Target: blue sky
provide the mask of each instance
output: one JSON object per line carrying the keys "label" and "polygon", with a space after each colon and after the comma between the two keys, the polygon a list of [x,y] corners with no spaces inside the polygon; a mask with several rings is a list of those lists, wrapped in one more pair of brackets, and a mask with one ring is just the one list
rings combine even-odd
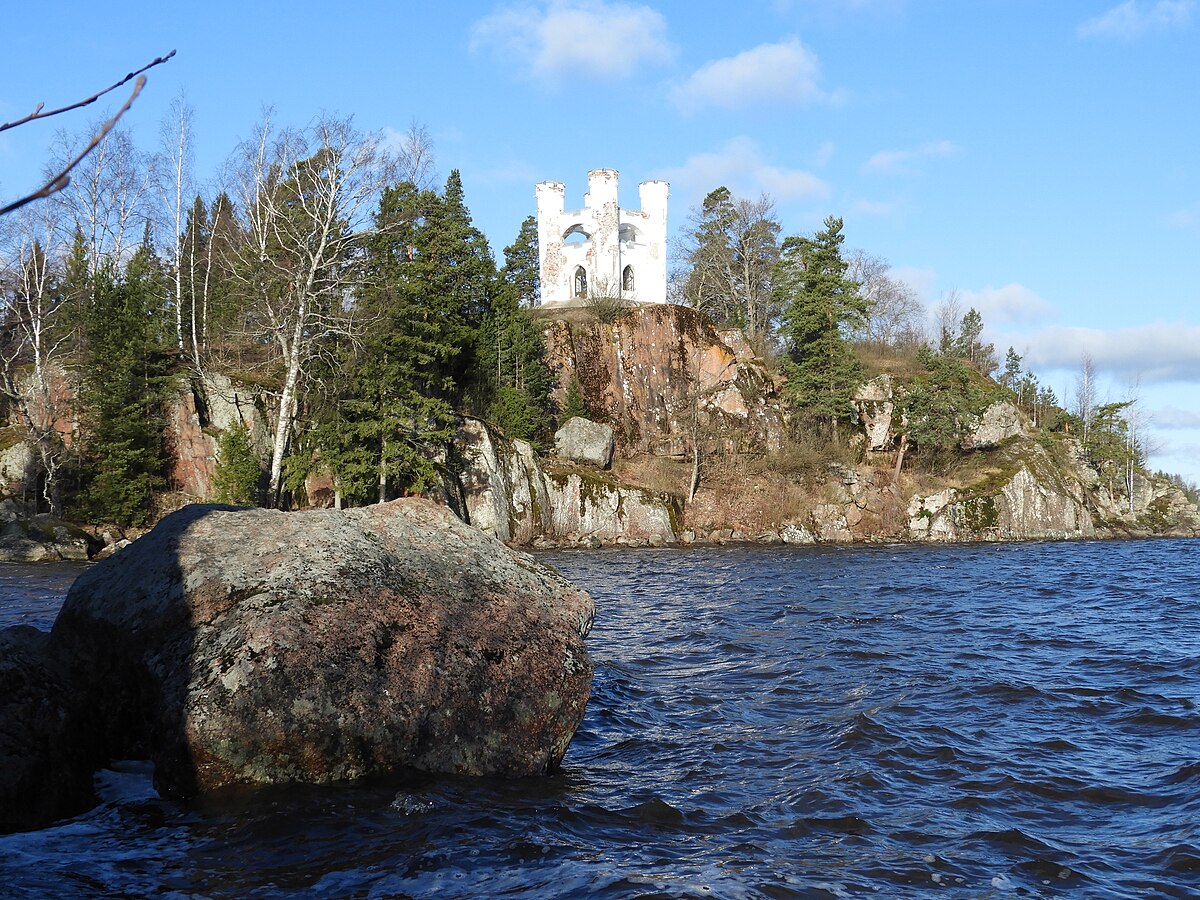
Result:
{"label": "blue sky", "polygon": [[[1152,466],[1200,477],[1200,0],[743,0],[739,3],[567,0],[516,2],[281,4],[211,2],[172,8],[162,3],[95,4],[61,0],[46,14],[27,4],[7,15],[0,121],[79,98],[172,48],[178,56],[156,70],[127,120],[141,144],[153,147],[165,109],[182,91],[196,112],[196,175],[216,182],[223,161],[269,103],[281,123],[302,125],[323,111],[353,115],[359,127],[401,133],[415,120],[433,135],[440,176],[459,168],[471,209],[498,254],[533,208],[536,181],[565,181],[569,206],[581,203],[589,168],[612,167],[623,172],[622,200],[636,207],[636,182],[659,177],[671,182],[671,227],[720,183],[743,195],[772,194],[786,233],[813,232],[828,214],[844,217],[848,245],[883,257],[933,305],[950,289],[980,310],[1001,355],[1010,343],[1062,398],[1069,395],[1082,353],[1091,353],[1109,397],[1121,398],[1134,378],[1154,423]],[[0,197],[12,198],[34,184],[55,128],[84,129],[94,116],[85,112],[0,135]]]}

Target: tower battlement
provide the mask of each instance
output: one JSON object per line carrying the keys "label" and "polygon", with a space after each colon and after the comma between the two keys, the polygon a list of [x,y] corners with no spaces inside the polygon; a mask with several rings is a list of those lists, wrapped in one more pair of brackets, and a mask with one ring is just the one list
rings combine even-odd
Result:
{"label": "tower battlement", "polygon": [[668,182],[646,181],[639,186],[640,210],[620,209],[618,197],[618,171],[611,169],[592,169],[588,174],[588,188],[582,209],[565,210],[565,186],[560,182],[540,182],[536,187],[541,293],[542,305],[562,304],[592,296],[617,297],[637,302],[666,303]]}

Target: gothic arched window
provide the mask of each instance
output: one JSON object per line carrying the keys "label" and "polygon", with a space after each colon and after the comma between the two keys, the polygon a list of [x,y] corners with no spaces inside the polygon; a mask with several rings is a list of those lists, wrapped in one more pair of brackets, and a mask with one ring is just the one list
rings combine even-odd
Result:
{"label": "gothic arched window", "polygon": [[625,291],[631,291],[635,290],[635,284],[634,271],[632,265],[628,265],[624,267],[622,274],[622,289]]}
{"label": "gothic arched window", "polygon": [[585,270],[582,266],[578,266],[575,271],[574,276],[574,294],[578,297],[583,297],[587,295],[587,275]]}

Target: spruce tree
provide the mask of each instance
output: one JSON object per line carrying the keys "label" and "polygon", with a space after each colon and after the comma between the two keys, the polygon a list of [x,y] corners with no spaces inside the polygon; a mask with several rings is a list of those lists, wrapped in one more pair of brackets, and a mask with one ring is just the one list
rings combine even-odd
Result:
{"label": "spruce tree", "polygon": [[537,257],[536,221],[529,216],[523,223],[516,241],[505,249],[505,262],[487,314],[480,328],[477,349],[477,380],[486,399],[485,414],[509,436],[534,441],[548,429],[551,390],[553,377],[546,363],[544,338],[529,309],[540,291]]}
{"label": "spruce tree", "polygon": [[438,482],[435,459],[453,436],[454,410],[462,398],[473,363],[478,327],[486,311],[495,271],[484,237],[471,225],[457,171],[448,180],[446,198],[406,182],[383,191],[373,233],[364,245],[364,277],[357,296],[357,314],[369,324],[361,343],[342,345],[336,363],[322,380],[326,387],[312,438],[323,463],[331,469],[346,500],[355,503],[386,499],[397,492],[425,490]]}
{"label": "spruce tree", "polygon": [[785,240],[780,261],[775,274],[775,292],[783,311],[782,335],[787,346],[785,397],[807,417],[828,423],[834,434],[838,420],[850,418],[852,410],[852,393],[863,381],[864,371],[845,335],[864,323],[868,310],[867,302],[859,295],[857,284],[846,276],[848,265],[840,253],[844,238],[841,219],[830,217],[825,220],[825,228],[812,238],[790,237]]}
{"label": "spruce tree", "polygon": [[163,271],[145,244],[132,257],[123,274],[117,273],[110,262],[101,266],[94,277],[93,300],[84,321],[85,351],[83,360],[81,468],[78,476],[82,487],[74,503],[84,519],[136,526],[144,524],[151,512],[154,491],[162,486],[165,463],[161,406],[165,376],[164,356],[158,349],[162,324]]}

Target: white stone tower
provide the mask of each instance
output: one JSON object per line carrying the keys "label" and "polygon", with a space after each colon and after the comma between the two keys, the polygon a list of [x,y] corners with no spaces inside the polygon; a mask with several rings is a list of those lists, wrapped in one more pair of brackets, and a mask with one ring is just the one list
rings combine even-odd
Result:
{"label": "white stone tower", "polygon": [[618,297],[637,302],[666,303],[666,267],[668,182],[650,180],[639,185],[641,210],[621,210],[618,200],[618,172],[612,169],[593,169],[588,174],[588,189],[582,210],[564,211],[565,188],[562,182],[540,182],[536,187],[541,293],[542,305],[565,304],[591,295]]}

